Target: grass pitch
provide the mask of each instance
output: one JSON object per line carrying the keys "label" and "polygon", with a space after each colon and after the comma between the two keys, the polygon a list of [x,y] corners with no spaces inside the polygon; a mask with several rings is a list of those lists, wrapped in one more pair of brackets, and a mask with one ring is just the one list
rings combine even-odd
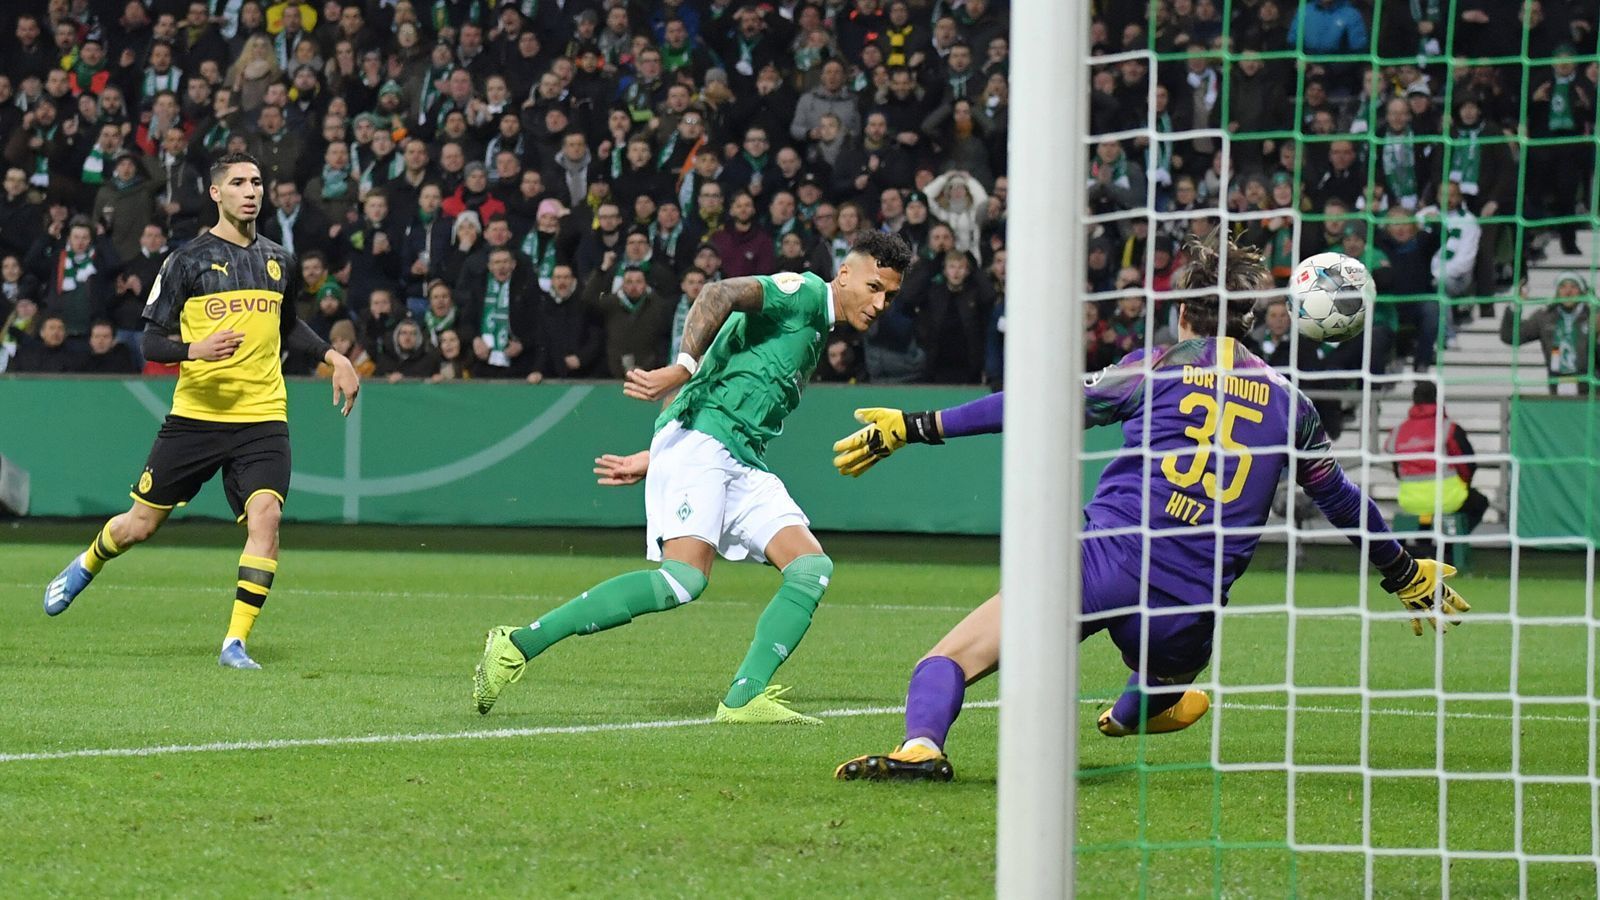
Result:
{"label": "grass pitch", "polygon": [[[994,541],[824,537],[839,569],[814,628],[778,678],[805,712],[831,711],[826,728],[746,729],[706,725],[777,579],[760,566],[720,564],[703,600],[600,636],[572,640],[540,658],[485,719],[470,709],[470,675],[488,625],[523,622],[609,575],[640,566],[638,533],[290,527],[282,569],[250,649],[266,670],[247,674],[216,668],[241,534],[233,527],[180,523],[110,567],[66,615],[51,621],[39,609],[42,586],[92,536],[95,524],[7,526],[0,536],[0,858],[7,896],[114,894],[756,896],[982,896],[993,892],[996,711],[994,680],[975,688],[949,742],[958,780],[950,785],[839,784],[830,775],[840,760],[894,745],[907,672],[928,646],[997,586]],[[1441,642],[1413,639],[1403,623],[1315,613],[1357,601],[1355,554],[1341,549],[1295,580],[1296,617],[1281,612],[1287,578],[1265,558],[1236,587],[1211,675],[1224,687],[1203,727],[1146,741],[1101,739],[1092,718],[1126,675],[1103,636],[1084,644],[1078,886],[1084,896],[1345,896],[1360,893],[1369,863],[1377,895],[1439,894],[1506,895],[1519,891],[1518,862],[1470,855],[1521,851],[1578,861],[1527,864],[1530,896],[1591,896],[1596,892],[1595,763],[1594,651],[1583,572],[1569,557],[1524,557],[1516,598],[1520,624],[1487,620],[1510,609],[1509,577],[1488,565],[1458,583],[1480,617]],[[1287,847],[1291,814],[1296,844],[1328,848],[1370,841],[1380,856]],[[1448,701],[1442,721],[1430,691],[1441,673],[1448,690],[1478,698]],[[1386,853],[1442,845],[1469,855],[1451,859]],[[1518,730],[1502,693],[1527,696]],[[1366,708],[1346,692],[1361,685],[1381,693]],[[1372,609],[1392,610],[1373,582]],[[1435,767],[1451,772],[1443,798]]]}

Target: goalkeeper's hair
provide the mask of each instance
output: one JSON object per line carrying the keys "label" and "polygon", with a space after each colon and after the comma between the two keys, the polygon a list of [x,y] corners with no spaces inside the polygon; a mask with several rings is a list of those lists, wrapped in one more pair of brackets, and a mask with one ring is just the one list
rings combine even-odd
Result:
{"label": "goalkeeper's hair", "polygon": [[913,260],[913,252],[909,244],[897,235],[874,231],[861,231],[853,237],[849,253],[870,256],[880,266],[903,274],[910,266]]}
{"label": "goalkeeper's hair", "polygon": [[[1231,237],[1223,238],[1218,228],[1204,239],[1190,238],[1184,248],[1186,262],[1173,279],[1173,288],[1180,290],[1199,290],[1220,287],[1228,293],[1270,290],[1274,287],[1274,281],[1259,249],[1235,244]],[[1227,336],[1244,338],[1254,323],[1256,306],[1261,300],[1255,297],[1227,297],[1225,303],[1223,297],[1214,292],[1182,298],[1184,319],[1197,336],[1208,337],[1218,335],[1219,319],[1225,307]],[[1224,255],[1220,241],[1227,240]]]}

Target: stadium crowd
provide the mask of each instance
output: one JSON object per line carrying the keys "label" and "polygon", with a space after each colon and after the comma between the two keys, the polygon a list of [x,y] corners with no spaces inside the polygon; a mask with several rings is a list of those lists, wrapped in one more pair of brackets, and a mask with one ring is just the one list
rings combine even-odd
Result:
{"label": "stadium crowd", "polygon": [[[0,204],[3,360],[13,372],[158,371],[137,358],[142,304],[166,254],[215,222],[205,184],[210,159],[240,149],[260,159],[269,197],[258,228],[296,254],[302,270],[294,302],[310,325],[370,374],[395,379],[620,377],[627,368],[660,366],[706,280],[795,269],[830,277],[857,229],[883,228],[903,234],[922,256],[893,321],[868,338],[836,334],[820,379],[977,383],[998,365],[990,359],[1004,274],[1008,22],[999,0],[778,0],[761,4],[737,0],[332,0],[300,3],[253,0],[25,0],[0,10],[0,126],[6,170]],[[311,360],[287,359],[287,373],[312,374]]]}
{"label": "stadium crowd", "polygon": [[[708,279],[791,270],[831,275],[855,230],[875,227],[904,235],[920,255],[895,307],[865,337],[835,332],[819,380],[999,384],[1004,337],[1008,16],[1004,0],[310,0],[34,0],[0,10],[0,132],[6,169],[0,203],[0,362],[19,372],[139,371],[140,308],[165,254],[213,223],[204,183],[210,158],[243,149],[260,158],[269,192],[259,228],[300,258],[299,313],[365,372],[392,379],[614,377],[668,360],[693,297]],[[1576,253],[1574,223],[1524,231],[1491,218],[1569,216],[1592,207],[1596,70],[1594,62],[1446,66],[1450,59],[1521,55],[1542,59],[1595,53],[1595,9],[1578,0],[1383,3],[1381,20],[1353,0],[1236,0],[1226,37],[1217,0],[1161,0],[1152,25],[1146,3],[1097,3],[1090,36],[1096,56],[1154,47],[1171,60],[1121,59],[1092,69],[1090,116],[1093,133],[1112,135],[1089,154],[1087,212],[1157,211],[1095,226],[1087,248],[1088,290],[1164,289],[1183,260],[1183,242],[1217,229],[1222,206],[1242,241],[1265,248],[1281,285],[1299,257],[1334,248],[1365,260],[1386,295],[1476,298],[1446,307],[1427,299],[1382,305],[1372,319],[1374,372],[1398,355],[1425,370],[1441,335],[1507,290],[1514,254]],[[1109,364],[1147,340],[1170,341],[1175,309],[1127,295],[1087,307],[1084,350],[1090,368]],[[1308,369],[1361,368],[1360,346],[1317,345],[1294,337],[1284,305],[1267,305],[1252,338],[1271,360]],[[1572,367],[1589,359],[1587,303],[1543,312],[1562,327],[1523,327],[1506,340],[1548,339]],[[1400,65],[1298,64],[1281,52],[1362,53],[1376,50]],[[1507,135],[1569,139],[1520,149]],[[1162,138],[1202,127],[1239,137]],[[312,361],[288,359],[288,373],[312,374]]]}

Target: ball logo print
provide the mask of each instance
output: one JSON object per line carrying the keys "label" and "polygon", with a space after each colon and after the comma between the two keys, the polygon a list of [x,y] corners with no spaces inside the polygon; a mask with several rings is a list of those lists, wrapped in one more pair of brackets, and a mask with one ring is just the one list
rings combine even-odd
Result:
{"label": "ball logo print", "polygon": [[1376,299],[1376,287],[1365,265],[1358,260],[1337,252],[1323,252],[1301,261],[1294,272],[1290,293],[1298,331],[1307,338],[1319,341],[1341,342],[1359,335],[1364,327],[1367,311]]}

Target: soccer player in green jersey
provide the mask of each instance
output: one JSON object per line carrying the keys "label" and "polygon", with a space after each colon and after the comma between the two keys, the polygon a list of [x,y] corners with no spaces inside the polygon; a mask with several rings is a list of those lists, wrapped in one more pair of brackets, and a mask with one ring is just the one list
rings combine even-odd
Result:
{"label": "soccer player in green jersey", "polygon": [[629,456],[603,455],[595,463],[602,484],[646,483],[647,557],[661,567],[626,573],[601,583],[521,629],[502,625],[490,631],[474,680],[473,697],[480,714],[490,711],[504,687],[522,676],[529,661],[565,638],[615,628],[641,615],[673,609],[697,598],[706,589],[715,556],[770,563],[783,574],[780,587],[758,621],[753,642],[716,713],[718,723],[821,723],[788,707],[770,678],[803,638],[832,575],[833,564],[809,529],[809,521],[765,462],[765,449],[798,404],[835,322],[865,331],[893,300],[913,254],[901,238],[879,232],[858,235],[831,283],[809,273],[734,278],[706,285],[691,308],[676,363],[656,370],[628,372],[624,393],[647,402],[672,398],[658,419],[650,449]]}

